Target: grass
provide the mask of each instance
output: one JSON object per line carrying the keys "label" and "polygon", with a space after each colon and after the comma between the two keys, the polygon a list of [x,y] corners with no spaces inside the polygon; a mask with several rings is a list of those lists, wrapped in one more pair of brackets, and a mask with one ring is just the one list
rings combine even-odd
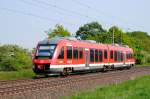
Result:
{"label": "grass", "polygon": [[35,75],[32,70],[23,70],[19,71],[11,71],[7,72],[1,71],[0,74],[0,80],[13,80],[22,79],[26,79],[34,77]]}
{"label": "grass", "polygon": [[148,64],[136,65],[136,67],[145,67],[150,66],[150,63],[146,63]]}
{"label": "grass", "polygon": [[150,76],[143,76],[145,77],[141,77],[134,80],[127,81],[123,83],[114,85],[111,85],[103,87],[99,87],[91,91],[89,91],[78,93],[72,96],[62,98],[65,99],[150,99]]}

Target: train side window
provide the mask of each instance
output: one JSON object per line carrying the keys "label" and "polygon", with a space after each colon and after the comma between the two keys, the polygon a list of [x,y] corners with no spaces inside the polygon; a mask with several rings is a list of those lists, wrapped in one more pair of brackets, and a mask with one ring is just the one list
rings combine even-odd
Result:
{"label": "train side window", "polygon": [[130,60],[132,58],[132,54],[130,52]]}
{"label": "train side window", "polygon": [[124,54],[121,52],[121,63],[123,60]]}
{"label": "train side window", "polygon": [[104,58],[107,59],[107,50],[104,50]]}
{"label": "train side window", "polygon": [[111,49],[110,54],[110,58],[113,59],[113,51]]}
{"label": "train side window", "polygon": [[64,59],[64,47],[62,47],[58,57],[58,59]]}
{"label": "train side window", "polygon": [[90,62],[94,62],[94,49],[90,49]]}
{"label": "train side window", "polygon": [[98,62],[98,50],[96,48],[95,53],[95,62]]}
{"label": "train side window", "polygon": [[119,55],[119,51],[117,51],[117,55],[118,59],[117,57],[117,61],[118,63],[120,58]]}
{"label": "train side window", "polygon": [[133,58],[133,53],[131,53],[131,58]]}
{"label": "train side window", "polygon": [[72,47],[67,47],[67,59],[72,59]]}
{"label": "train side window", "polygon": [[126,52],[126,59],[128,59],[128,54]]}
{"label": "train side window", "polygon": [[129,53],[129,60],[131,57],[131,53]]}
{"label": "train side window", "polygon": [[128,59],[130,59],[130,51],[128,54]]}
{"label": "train side window", "polygon": [[133,56],[132,53],[130,53],[130,57],[132,60]]}
{"label": "train side window", "polygon": [[121,60],[121,54],[119,50],[117,53],[118,56],[118,60],[116,61],[120,62]]}
{"label": "train side window", "polygon": [[126,55],[127,59],[129,59],[129,54],[127,52]]}
{"label": "train side window", "polygon": [[116,62],[117,60],[117,51],[115,51],[114,56]]}
{"label": "train side window", "polygon": [[74,48],[73,52],[74,52],[73,56],[74,54],[74,59],[78,59],[78,48]]}
{"label": "train side window", "polygon": [[80,59],[84,58],[83,57],[83,48],[80,48],[79,51]]}
{"label": "train side window", "polygon": [[101,48],[99,51],[99,61],[102,62],[103,60],[103,54]]}

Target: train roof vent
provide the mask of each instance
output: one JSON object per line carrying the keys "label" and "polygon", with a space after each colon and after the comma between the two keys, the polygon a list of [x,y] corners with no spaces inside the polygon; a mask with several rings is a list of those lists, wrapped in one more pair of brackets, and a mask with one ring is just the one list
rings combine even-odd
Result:
{"label": "train roof vent", "polygon": [[129,48],[129,46],[128,45],[124,45],[124,47]]}
{"label": "train roof vent", "polygon": [[77,38],[73,37],[64,37],[64,39],[73,40],[77,40]]}
{"label": "train roof vent", "polygon": [[96,41],[92,40],[84,40],[87,42],[92,43],[96,43]]}
{"label": "train roof vent", "polygon": [[119,45],[120,44],[116,44],[114,45],[118,47]]}

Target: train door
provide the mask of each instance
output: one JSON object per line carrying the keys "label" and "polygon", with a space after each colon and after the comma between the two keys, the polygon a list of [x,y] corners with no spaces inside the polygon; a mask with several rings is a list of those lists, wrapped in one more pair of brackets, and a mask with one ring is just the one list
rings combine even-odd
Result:
{"label": "train door", "polygon": [[110,52],[109,59],[109,63],[113,63],[114,61],[114,51],[112,50],[108,51]]}
{"label": "train door", "polygon": [[123,63],[125,66],[126,60],[126,53],[124,51],[123,56]]}
{"label": "train door", "polygon": [[63,64],[66,64],[66,50],[65,52],[66,48],[67,47],[62,47],[60,50],[60,52],[57,59],[57,64],[61,64],[59,65]]}
{"label": "train door", "polygon": [[88,67],[89,67],[89,49],[85,48],[85,66]]}
{"label": "train door", "polygon": [[108,50],[106,49],[104,49],[104,62],[107,66],[108,60]]}
{"label": "train door", "polygon": [[73,62],[71,63],[75,64],[79,64],[78,55],[79,57],[78,51],[78,47],[73,47]]}
{"label": "train door", "polygon": [[72,64],[72,55],[73,57],[72,53],[73,51],[72,50],[72,46],[67,46],[67,64]]}

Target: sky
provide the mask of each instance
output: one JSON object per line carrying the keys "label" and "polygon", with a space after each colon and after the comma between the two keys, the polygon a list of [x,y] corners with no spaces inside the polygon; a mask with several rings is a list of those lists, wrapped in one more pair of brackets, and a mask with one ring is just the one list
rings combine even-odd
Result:
{"label": "sky", "polygon": [[67,29],[74,35],[80,26],[93,21],[97,21],[106,29],[107,29],[114,25],[118,26],[125,31],[139,31],[137,30],[148,32],[150,35],[150,0],[0,0],[0,43],[1,45],[6,44],[16,44],[25,48],[31,49],[36,46],[37,43],[47,37],[46,31],[50,29],[53,29],[56,24],[60,24],[62,25]]}

